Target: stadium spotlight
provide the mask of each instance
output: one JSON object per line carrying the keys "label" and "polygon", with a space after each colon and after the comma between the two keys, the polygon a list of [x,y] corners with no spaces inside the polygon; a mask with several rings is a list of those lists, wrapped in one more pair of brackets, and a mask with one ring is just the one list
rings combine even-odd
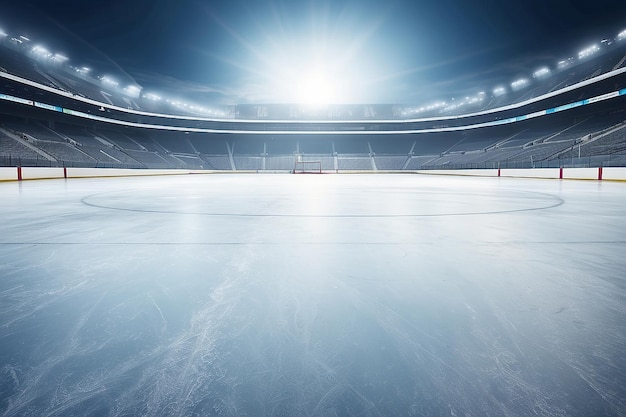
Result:
{"label": "stadium spotlight", "polygon": [[497,87],[493,90],[494,97],[495,96],[497,97],[503,95],[507,92],[506,91],[505,87],[501,86]]}
{"label": "stadium spotlight", "polygon": [[469,104],[474,104],[483,102],[485,97],[485,92],[480,91],[476,96],[470,97],[467,98]]}
{"label": "stadium spotlight", "polygon": [[161,101],[162,99],[162,97],[154,93],[147,93],[142,97],[153,101]]}
{"label": "stadium spotlight", "polygon": [[597,44],[595,44],[591,46],[582,50],[578,53],[578,58],[580,59],[584,59],[594,54],[601,49],[599,47]]}
{"label": "stadium spotlight", "polygon": [[619,41],[626,39],[626,29],[624,30],[622,30],[617,36],[617,40],[621,40]]}
{"label": "stadium spotlight", "polygon": [[33,47],[31,51],[36,54],[42,57],[47,57],[51,55],[49,51],[44,47],[40,45],[37,45]]}
{"label": "stadium spotlight", "polygon": [[28,37],[21,35],[18,37],[24,42],[28,42],[31,40]]}
{"label": "stadium spotlight", "polygon": [[62,54],[56,53],[52,58],[54,61],[62,63],[67,61],[70,59]]}
{"label": "stadium spotlight", "polygon": [[518,90],[528,85],[528,80],[526,79],[519,79],[511,83],[511,88],[514,90]]}
{"label": "stadium spotlight", "polygon": [[549,76],[550,74],[550,69],[546,67],[542,67],[533,73],[533,78],[538,79],[545,78]]}
{"label": "stadium spotlight", "polygon": [[129,96],[135,98],[139,97],[141,90],[142,89],[138,86],[134,85],[129,85],[131,86],[127,86],[124,90],[124,93]]}
{"label": "stadium spotlight", "polygon": [[574,58],[573,57],[569,57],[569,58],[559,61],[557,65],[558,69],[562,70],[570,66],[574,60]]}
{"label": "stadium spotlight", "polygon": [[119,83],[111,78],[107,76],[102,76],[100,79],[101,83],[107,86],[111,87],[115,87],[119,86]]}

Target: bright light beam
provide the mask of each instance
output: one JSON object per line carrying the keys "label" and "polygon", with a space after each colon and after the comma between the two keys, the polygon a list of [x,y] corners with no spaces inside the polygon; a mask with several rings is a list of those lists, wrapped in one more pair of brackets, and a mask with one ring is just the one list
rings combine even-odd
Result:
{"label": "bright light beam", "polygon": [[323,70],[313,70],[303,76],[298,85],[295,98],[298,103],[313,105],[321,105],[335,103],[337,99],[335,95],[337,88],[332,81]]}
{"label": "bright light beam", "polygon": [[244,71],[239,86],[241,101],[263,101],[269,103],[288,103],[313,105],[338,104],[371,101],[363,98],[377,94],[375,90],[381,87],[375,82],[383,73],[387,73],[389,61],[382,58],[381,52],[372,40],[385,22],[384,15],[373,19],[360,20],[347,10],[335,19],[328,19],[327,10],[315,6],[309,16],[312,21],[302,20],[301,25],[312,27],[309,31],[300,32],[289,29],[276,9],[273,14],[275,20],[270,28],[260,21],[252,27],[258,27],[256,35],[238,31],[216,16],[209,12],[209,16],[234,40],[240,45],[244,54],[238,59],[216,57],[224,62]]}

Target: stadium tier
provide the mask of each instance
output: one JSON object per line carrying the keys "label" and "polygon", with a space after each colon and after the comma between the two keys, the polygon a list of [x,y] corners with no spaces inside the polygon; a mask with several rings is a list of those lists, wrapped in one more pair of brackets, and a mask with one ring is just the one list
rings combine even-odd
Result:
{"label": "stadium tier", "polygon": [[626,120],[626,41],[607,45],[592,59],[584,59],[553,71],[548,77],[538,75],[530,81],[519,80],[508,93],[483,94],[479,99],[470,97],[451,106],[444,104],[425,108],[384,104],[322,106],[315,109],[300,105],[278,105],[263,104],[232,106],[219,117],[200,117],[192,111],[171,108],[148,96],[123,94],[67,65],[43,65],[19,45],[0,42],[0,165],[73,166],[272,171],[293,170],[296,159],[319,161],[322,171],[375,170],[413,170],[422,169],[569,166],[622,166],[626,157],[624,124]]}

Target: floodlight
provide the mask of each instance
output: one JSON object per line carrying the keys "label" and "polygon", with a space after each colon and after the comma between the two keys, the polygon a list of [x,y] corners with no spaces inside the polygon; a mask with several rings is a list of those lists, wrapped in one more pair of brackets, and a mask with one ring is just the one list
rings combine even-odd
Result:
{"label": "floodlight", "polygon": [[506,93],[506,91],[505,87],[501,86],[497,87],[493,90],[494,97],[495,96],[500,96]]}
{"label": "floodlight", "polygon": [[86,67],[83,67],[79,68],[74,68],[75,72],[76,72],[79,74],[84,75],[88,74],[91,70],[90,68]]}
{"label": "floodlight", "polygon": [[528,84],[528,80],[526,79],[519,79],[511,83],[511,87],[513,90],[517,90],[522,88],[524,87]]}
{"label": "floodlight", "polygon": [[51,58],[54,60],[58,62],[65,62],[69,60],[69,58],[61,54],[57,53]]}
{"label": "floodlight", "polygon": [[[155,101],[159,101],[162,99],[161,96],[158,95],[154,93],[146,93],[143,97],[150,100]],[[168,101],[169,103],[169,100]]]}
{"label": "floodlight", "polygon": [[1,28],[0,30],[0,37],[4,38],[4,37],[8,36],[6,32],[4,32]]}
{"label": "floodlight", "polygon": [[42,56],[46,56],[50,55],[50,52],[44,47],[40,45],[36,45],[36,46],[32,48],[32,52],[36,53],[38,55]]}
{"label": "floodlight", "polygon": [[550,69],[546,67],[542,67],[533,73],[533,78],[544,78],[550,75]]}
{"label": "floodlight", "polygon": [[622,40],[626,39],[626,29],[624,30],[623,30],[618,34],[617,38],[618,40]]}
{"label": "floodlight", "polygon": [[591,46],[582,50],[578,53],[578,57],[579,59],[583,59],[588,57],[594,54],[601,49],[599,47],[597,44],[595,44]]}
{"label": "floodlight", "polygon": [[38,45],[33,48],[32,48],[31,52],[41,59],[49,59],[53,57],[53,55],[44,47],[40,45]]}
{"label": "floodlight", "polygon": [[485,93],[483,92],[481,92],[476,95],[477,96],[472,97],[468,97],[467,100],[469,104],[474,104],[479,103],[483,101],[485,97]]}
{"label": "floodlight", "polygon": [[139,86],[134,85],[130,85],[125,88],[124,91],[125,94],[134,98],[140,97],[139,96],[141,89]]}
{"label": "floodlight", "polygon": [[573,57],[569,57],[569,58],[559,61],[557,67],[558,65],[558,69],[563,69],[568,67],[574,60],[574,58]]}
{"label": "floodlight", "polygon": [[109,86],[116,87],[120,84],[119,83],[108,76],[102,76],[100,79],[103,84]]}
{"label": "floodlight", "polygon": [[20,35],[19,37],[22,41],[26,41],[27,42],[31,40],[28,37]]}

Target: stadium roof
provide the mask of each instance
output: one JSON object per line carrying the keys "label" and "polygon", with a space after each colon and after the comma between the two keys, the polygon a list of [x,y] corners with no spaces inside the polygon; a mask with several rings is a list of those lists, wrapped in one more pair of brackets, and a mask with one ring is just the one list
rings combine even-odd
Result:
{"label": "stadium roof", "polygon": [[477,1],[346,0],[274,1],[217,0],[211,1],[181,0],[176,2],[151,0],[92,2],[63,0],[54,2],[41,0],[3,6],[0,29],[22,33],[30,38],[46,40],[45,48],[73,61],[75,65],[109,71],[128,85],[138,85],[155,94],[172,91],[207,102],[220,104],[296,102],[367,103],[418,103],[455,94],[477,94],[495,89],[500,85],[517,85],[543,68],[556,68],[558,62],[583,52],[606,37],[615,38],[626,26],[626,3],[602,0],[592,2],[575,0]]}

